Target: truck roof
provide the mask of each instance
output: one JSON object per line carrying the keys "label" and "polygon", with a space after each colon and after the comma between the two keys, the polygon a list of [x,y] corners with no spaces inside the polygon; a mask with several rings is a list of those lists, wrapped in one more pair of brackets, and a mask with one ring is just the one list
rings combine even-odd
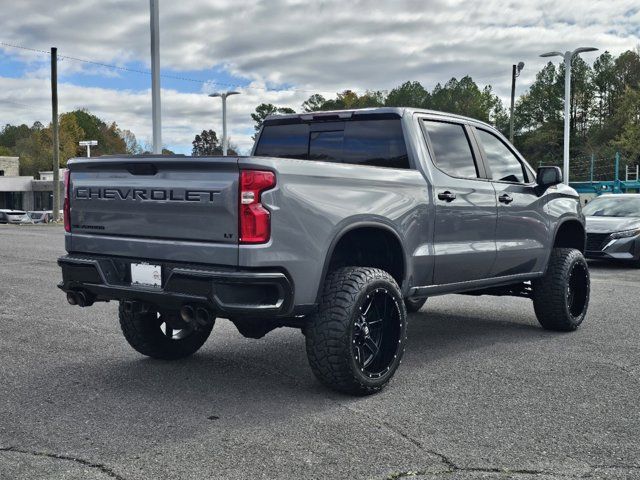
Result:
{"label": "truck roof", "polygon": [[469,117],[451,113],[427,109],[403,107],[373,107],[371,108],[339,110],[318,111],[290,114],[271,114],[266,117],[265,122],[272,120],[301,119],[307,121],[320,120],[324,117],[337,117],[340,119],[348,119],[355,116],[376,115],[396,115],[401,118],[406,114],[420,113],[451,118],[484,125],[493,128],[493,127],[485,122]]}

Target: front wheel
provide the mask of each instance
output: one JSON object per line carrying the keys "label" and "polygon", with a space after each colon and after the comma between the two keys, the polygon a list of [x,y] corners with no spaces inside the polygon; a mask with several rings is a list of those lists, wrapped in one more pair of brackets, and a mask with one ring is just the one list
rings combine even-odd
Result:
{"label": "front wheel", "polygon": [[586,315],[590,296],[590,277],[587,262],[579,250],[567,248],[553,248],[546,272],[544,276],[532,282],[534,308],[538,320],[544,329],[559,331],[573,331],[582,323]]}
{"label": "front wheel", "polygon": [[306,345],[309,362],[313,372],[320,381],[334,390],[357,395],[367,395],[381,390],[393,376],[401,361],[405,348],[407,329],[406,312],[401,292],[395,280],[386,272],[380,269],[364,267],[345,267],[332,272],[327,277],[319,311],[311,320],[306,330]]}
{"label": "front wheel", "polygon": [[153,358],[167,360],[174,360],[187,357],[199,350],[208,338],[213,327],[213,323],[196,328],[187,324],[179,318],[178,313],[166,313],[161,315],[154,311],[137,312],[127,311],[121,301],[119,309],[120,326],[127,342],[137,351],[142,354]]}

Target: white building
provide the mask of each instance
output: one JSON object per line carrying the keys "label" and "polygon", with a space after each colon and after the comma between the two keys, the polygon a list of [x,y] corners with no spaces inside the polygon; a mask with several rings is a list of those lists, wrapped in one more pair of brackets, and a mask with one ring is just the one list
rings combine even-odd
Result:
{"label": "white building", "polygon": [[[30,176],[19,176],[19,157],[12,157],[0,156],[0,209],[37,210],[51,210],[53,205],[53,172],[40,172],[40,179],[38,180]],[[63,173],[63,169],[61,169],[59,187],[60,189],[61,199],[64,194]]]}

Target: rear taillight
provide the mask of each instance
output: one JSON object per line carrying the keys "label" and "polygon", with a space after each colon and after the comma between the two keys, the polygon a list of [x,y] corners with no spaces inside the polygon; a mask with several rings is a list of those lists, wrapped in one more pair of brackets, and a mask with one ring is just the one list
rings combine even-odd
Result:
{"label": "rear taillight", "polygon": [[68,169],[64,171],[64,198],[63,209],[64,227],[66,232],[71,232],[70,215],[70,172]]}
{"label": "rear taillight", "polygon": [[239,241],[243,244],[249,244],[264,243],[270,240],[270,212],[261,203],[261,195],[263,191],[273,188],[276,184],[276,178],[274,173],[270,171],[248,170],[243,170],[240,172],[239,205]]}

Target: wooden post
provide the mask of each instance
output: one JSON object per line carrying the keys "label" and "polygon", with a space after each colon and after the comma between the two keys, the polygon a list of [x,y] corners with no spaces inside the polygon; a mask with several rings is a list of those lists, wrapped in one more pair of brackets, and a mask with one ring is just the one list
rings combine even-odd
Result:
{"label": "wooden post", "polygon": [[52,119],[53,141],[53,209],[53,221],[59,221],[60,202],[59,173],[60,166],[59,151],[59,135],[58,112],[57,72],[57,47],[51,47],[51,81],[52,103]]}

